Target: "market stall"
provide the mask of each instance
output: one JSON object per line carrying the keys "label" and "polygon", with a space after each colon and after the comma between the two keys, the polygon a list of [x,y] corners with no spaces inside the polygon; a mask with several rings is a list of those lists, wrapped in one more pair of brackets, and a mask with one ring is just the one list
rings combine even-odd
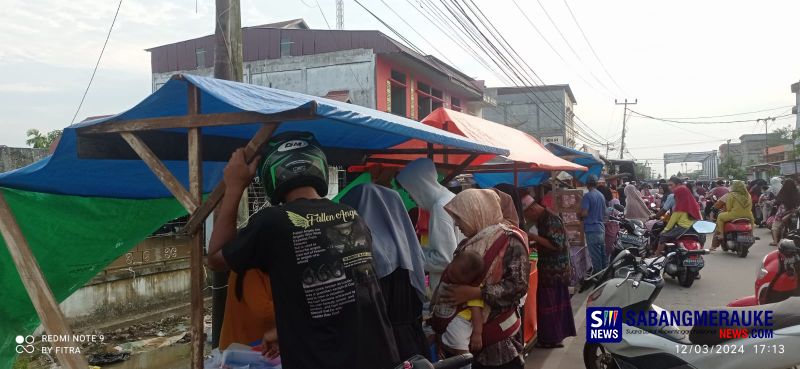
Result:
{"label": "market stall", "polygon": [[587,171],[569,171],[568,173],[582,183],[585,183],[589,175],[594,175],[599,178],[602,172],[604,162],[590,153],[577,150],[569,147],[554,143],[548,143],[545,147],[555,155],[563,159],[583,166],[587,168]]}
{"label": "market stall", "polygon": [[[463,162],[452,161],[449,171],[454,172],[481,156],[508,155],[508,151],[498,146],[482,143],[398,116],[336,101],[258,86],[189,75],[176,75],[165,85],[131,109],[120,114],[67,127],[53,155],[24,168],[0,174],[0,227],[6,247],[0,247],[0,279],[3,283],[0,331],[0,345],[8,349],[19,332],[32,332],[40,321],[48,334],[61,335],[71,334],[58,304],[111,262],[167,221],[188,213],[190,217],[185,229],[191,237],[192,366],[201,369],[203,360],[203,223],[225,192],[222,171],[233,150],[246,145],[247,161],[253,160],[272,135],[289,131],[311,131],[331,157],[331,164],[355,164],[368,155],[397,152],[396,146],[413,139],[444,147],[462,156]],[[84,358],[63,349],[55,355],[66,368],[87,368]],[[0,366],[10,367],[13,357],[2,349]]]}
{"label": "market stall", "polygon": [[[498,184],[504,183],[522,187],[539,185],[548,178],[553,171],[585,172],[587,168],[579,164],[573,163],[558,157],[549,151],[535,138],[519,130],[467,114],[439,107],[421,121],[425,124],[451,132],[490,145],[509,148],[509,154],[492,158],[487,156],[480,156],[463,172],[472,174],[479,187],[490,188]],[[463,160],[462,156],[452,153],[447,147],[433,146],[417,140],[411,140],[395,148],[411,150],[419,150],[419,154],[405,154],[375,155],[368,158],[366,162],[396,165],[401,165],[417,158],[427,156],[434,160],[438,167],[446,168],[454,166],[453,160]],[[530,343],[536,336],[536,287],[538,283],[538,273],[536,269],[536,259],[532,257],[528,294],[523,313],[523,330],[526,343]]]}

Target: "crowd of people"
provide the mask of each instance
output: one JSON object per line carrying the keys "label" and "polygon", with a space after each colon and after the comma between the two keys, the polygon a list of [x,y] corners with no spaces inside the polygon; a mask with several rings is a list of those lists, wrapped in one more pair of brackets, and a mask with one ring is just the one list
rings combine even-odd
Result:
{"label": "crowd of people", "polygon": [[[676,177],[672,177],[666,181],[660,180],[654,183],[627,183],[606,185],[604,181],[600,182],[596,190],[604,196],[607,215],[615,213],[614,205],[624,205],[622,213],[626,219],[637,220],[644,223],[662,219],[666,224],[660,236],[658,248],[654,251],[655,255],[663,253],[664,244],[674,241],[692,227],[695,222],[701,220],[716,222],[715,234],[711,241],[710,251],[715,251],[724,238],[723,232],[725,223],[738,219],[747,219],[754,225],[771,228],[773,238],[771,245],[775,246],[783,235],[790,215],[800,208],[800,192],[794,180],[790,178],[772,177],[768,183],[763,180],[753,180],[748,183],[739,180],[727,181],[692,182]],[[588,242],[594,270],[603,269],[608,262],[608,254],[599,257],[604,250],[607,254],[615,243],[619,225],[607,218],[605,224],[605,249],[596,241]],[[590,205],[591,209],[599,208],[599,205]],[[592,229],[586,228],[588,240],[588,232]]]}
{"label": "crowd of people", "polygon": [[[393,178],[418,206],[409,213],[397,189],[372,182],[353,187],[337,203],[326,198],[328,187],[327,159],[312,135],[294,133],[273,138],[262,158],[247,165],[242,149],[234,152],[224,172],[225,195],[217,212],[209,246],[208,267],[231,272],[220,343],[221,350],[233,343],[258,344],[268,357],[280,356],[284,368],[392,368],[414,355],[443,358],[468,352],[475,354],[473,368],[524,368],[522,320],[519,314],[530,290],[532,251],[537,253],[538,284],[536,288],[537,347],[560,348],[564,339],[576,335],[569,289],[572,267],[567,229],[562,218],[552,210],[553,192],[539,191],[540,196],[505,184],[493,189],[450,190],[439,183],[435,164],[430,159],[418,159],[399,170]],[[717,223],[744,217],[756,222],[755,212],[771,219],[774,231],[780,233],[783,216],[800,205],[800,193],[793,181],[771,180],[770,185],[716,182],[710,189],[703,183],[685,183],[677,177],[653,185],[631,183],[616,185],[589,175],[579,211],[593,270],[607,267],[617,232],[610,215],[616,212],[643,222],[668,216],[658,251],[692,227],[693,223],[716,214]],[[240,196],[256,176],[274,205],[253,215],[244,229],[235,228]],[[714,205],[701,211],[703,198],[714,199]],[[715,236],[712,249],[720,243]]]}
{"label": "crowd of people", "polygon": [[[231,271],[219,349],[224,349],[233,343],[259,344],[265,356],[279,357],[284,368],[393,368],[403,360],[416,355],[441,358],[468,352],[474,353],[473,368],[524,368],[521,309],[531,288],[531,251],[538,251],[538,347],[560,348],[564,338],[576,335],[568,287],[571,274],[569,246],[564,221],[532,194],[504,184],[492,189],[468,189],[455,193],[440,184],[434,162],[422,158],[405,165],[395,176],[396,183],[409,194],[418,207],[409,213],[397,190],[374,183],[357,185],[336,202],[327,199],[327,159],[312,135],[296,133],[274,137],[263,156],[247,165],[242,149],[234,152],[223,174],[226,191],[216,216],[207,261],[210,269]],[[254,214],[244,229],[236,230],[236,213],[242,193],[256,176],[274,205]]]}

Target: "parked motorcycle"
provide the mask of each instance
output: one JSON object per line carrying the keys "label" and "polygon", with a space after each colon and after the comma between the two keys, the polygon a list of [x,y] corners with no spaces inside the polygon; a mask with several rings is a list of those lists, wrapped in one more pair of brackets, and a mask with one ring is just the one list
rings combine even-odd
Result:
{"label": "parked motorcycle", "polygon": [[[703,326],[682,328],[691,330],[689,335],[682,333],[682,329],[674,325],[648,326],[628,325],[626,319],[622,320],[622,341],[618,343],[586,343],[583,350],[584,362],[587,369],[612,368],[636,369],[647,368],[742,369],[746,368],[779,369],[791,367],[800,364],[800,352],[794,348],[800,347],[800,321],[797,313],[800,309],[800,298],[792,298],[779,303],[759,306],[758,310],[772,311],[773,321],[773,338],[722,338],[715,333],[728,326],[713,327]],[[661,273],[666,258],[656,258],[649,262],[640,261],[628,252],[623,250],[607,269],[590,277],[586,283],[597,286],[588,297],[587,307],[620,307],[624,318],[629,311],[636,313],[654,311],[659,315],[665,310],[653,304],[664,285]],[[757,345],[781,347],[780,353],[764,354],[754,354],[752,350],[743,355],[709,354],[709,348],[717,345],[750,350]],[[713,337],[706,332],[714,332]]]}
{"label": "parked motorcycle", "polygon": [[713,222],[699,221],[694,223],[693,227],[682,235],[673,243],[669,243],[665,244],[665,251],[667,255],[664,265],[664,272],[673,278],[677,278],[680,285],[687,288],[691,287],[704,265],[703,255],[709,252],[703,248],[701,241],[701,234],[713,233],[716,226]]}
{"label": "parked motorcycle", "polygon": [[800,278],[798,274],[800,270],[800,233],[794,232],[780,242],[778,249],[765,255],[757,272],[755,284],[755,294],[738,299],[727,305],[731,307],[740,307],[767,304],[782,301],[794,296],[800,296]]}
{"label": "parked motorcycle", "polygon": [[[611,256],[611,260],[623,250],[630,250],[635,255],[641,257],[645,257],[647,252],[646,248],[647,244],[646,231],[644,223],[638,220],[625,219],[624,215],[617,216],[611,215],[609,220],[620,224],[617,240],[614,246],[614,250]],[[623,213],[624,207],[615,204],[615,209]]]}

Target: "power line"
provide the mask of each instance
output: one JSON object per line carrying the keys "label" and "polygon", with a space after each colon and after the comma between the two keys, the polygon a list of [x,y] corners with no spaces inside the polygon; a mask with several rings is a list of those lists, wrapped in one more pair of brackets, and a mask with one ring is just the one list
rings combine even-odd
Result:
{"label": "power line", "polygon": [[583,38],[589,47],[595,58],[603,69],[605,73],[614,84],[618,88],[626,95],[625,91],[617,82],[609,72],[595,50],[585,33],[583,29],[580,25],[575,15],[570,7],[567,2],[567,0],[563,0],[564,3],[581,34]]}
{"label": "power line", "polygon": [[[557,24],[552,18],[549,13],[541,2],[541,0],[536,0],[538,4],[543,11],[550,22],[556,30],[568,47],[580,62],[584,62],[580,56],[576,51],[571,44],[567,39]],[[610,92],[609,88],[592,72],[590,68],[586,67],[590,75],[604,88]]]}
{"label": "power line", "polygon": [[97,71],[101,60],[109,40],[112,31],[122,5],[122,0],[119,1],[119,2],[104,42],[94,68],[88,84],[83,94],[79,104],[73,117],[70,125],[74,124],[74,123],[78,115],[87,95]]}
{"label": "power line", "polygon": [[523,10],[516,0],[511,0],[523,16],[540,37],[559,58],[562,62],[569,66],[579,77],[582,80],[588,85],[599,92],[604,93],[610,96],[606,91],[601,91],[598,89],[591,83],[587,80],[561,55],[554,46],[544,35],[536,25],[530,18],[527,13]]}
{"label": "power line", "polygon": [[789,108],[793,108],[793,105],[789,105],[787,106],[783,106],[774,108],[758,110],[754,111],[738,113],[730,114],[709,116],[689,117],[661,117],[661,119],[687,120],[716,118],[736,116],[745,115],[764,112],[777,110]]}
{"label": "power line", "polygon": [[[491,48],[510,72],[516,76],[522,83],[531,93],[544,107],[555,122],[559,123],[566,128],[571,129],[576,136],[588,142],[602,145],[599,140],[588,137],[575,129],[575,128],[559,122],[558,115],[549,106],[544,104],[529,85],[540,85],[534,80],[538,79],[541,84],[545,84],[541,78],[508,42],[474,2],[470,1],[476,9],[472,9],[466,1],[464,2],[467,7],[506,53],[504,55],[487,36],[479,29],[466,12],[455,0],[451,0],[455,6],[459,9],[464,18],[469,21],[473,28],[471,29],[464,24],[461,17],[448,6],[444,4],[446,9],[456,18],[465,30],[470,31],[474,30],[481,36],[485,44]],[[523,64],[534,77],[528,76],[523,78],[528,72],[524,72]],[[552,99],[556,99],[553,95],[544,90],[543,93],[548,94]],[[516,66],[512,65],[509,61],[509,58],[515,61]],[[504,68],[492,58],[493,61],[502,69]],[[473,33],[473,39],[478,38]]]}
{"label": "power line", "polygon": [[404,17],[397,13],[385,0],[381,0],[381,4],[382,3],[399,19],[424,41],[435,51],[445,59],[449,63],[454,66],[454,63],[447,57],[445,53],[443,53],[418,31],[406,21]]}
{"label": "power line", "polygon": [[658,145],[652,146],[630,147],[630,149],[639,149],[660,148],[668,147],[683,146],[687,146],[696,144],[711,143],[715,142],[726,141],[726,140],[721,139],[718,139],[714,140],[686,142],[674,144]]}
{"label": "power line", "polygon": [[[682,124],[693,124],[697,125],[706,124],[731,124],[736,123],[753,122],[758,120],[756,119],[733,120],[731,121],[716,121],[698,122],[682,121],[678,120],[661,118],[655,117],[637,112],[629,109],[629,111],[641,117],[659,121],[675,123]],[[784,114],[784,115],[773,117],[769,118],[782,118],[794,115],[792,114]]]}
{"label": "power line", "polygon": [[331,29],[330,25],[325,15],[325,13],[321,7],[318,0],[315,0],[316,4],[316,6],[319,10],[325,22],[328,29]]}

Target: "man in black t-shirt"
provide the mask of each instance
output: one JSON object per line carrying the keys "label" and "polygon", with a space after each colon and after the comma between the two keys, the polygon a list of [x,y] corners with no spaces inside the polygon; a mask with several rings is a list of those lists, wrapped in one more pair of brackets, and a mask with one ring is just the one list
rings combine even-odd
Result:
{"label": "man in black t-shirt", "polygon": [[[216,217],[209,248],[208,265],[213,270],[231,269],[240,274],[251,268],[258,268],[269,273],[275,307],[278,338],[282,364],[285,369],[361,368],[366,369],[391,368],[400,362],[391,328],[372,263],[370,232],[355,210],[322,197],[327,193],[327,161],[310,133],[294,134],[274,138],[261,164],[257,167],[258,159],[249,165],[245,163],[243,149],[235,151],[224,172],[225,194]],[[236,234],[236,215],[240,198],[257,171],[272,203],[282,205],[263,209],[252,217],[245,228]],[[266,346],[274,347],[277,342],[265,342]]]}

